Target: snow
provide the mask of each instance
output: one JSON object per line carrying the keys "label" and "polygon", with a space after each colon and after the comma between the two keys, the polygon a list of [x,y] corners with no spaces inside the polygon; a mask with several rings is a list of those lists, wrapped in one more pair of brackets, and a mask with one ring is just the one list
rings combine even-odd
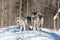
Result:
{"label": "snow", "polygon": [[17,34],[6,32],[8,33],[4,33],[0,38],[0,40],[17,40],[18,35],[15,35]]}
{"label": "snow", "polygon": [[37,37],[33,38],[28,38],[25,40],[52,40],[52,39],[45,37]]}
{"label": "snow", "polygon": [[19,32],[19,26],[8,26],[10,27],[0,29],[0,40],[60,40],[60,31],[51,30],[46,28],[40,28],[42,29],[37,31],[31,30],[30,30]]}
{"label": "snow", "polygon": [[9,32],[19,31],[19,26],[15,26],[17,25],[13,26],[9,26],[5,28],[1,28],[0,31],[0,33]]}
{"label": "snow", "polygon": [[[52,36],[48,34],[38,31],[26,31],[26,33],[24,35],[24,40],[54,40],[54,38],[52,38]],[[30,35],[27,35],[28,34]]]}

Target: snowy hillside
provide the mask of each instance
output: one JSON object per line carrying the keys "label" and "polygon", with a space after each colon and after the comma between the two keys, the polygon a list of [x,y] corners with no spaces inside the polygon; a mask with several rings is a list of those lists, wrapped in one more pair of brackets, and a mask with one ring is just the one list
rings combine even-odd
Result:
{"label": "snowy hillside", "polygon": [[60,31],[56,31],[44,28],[41,28],[43,29],[36,31],[30,30],[24,31],[26,32],[22,31],[24,32],[19,32],[19,27],[17,26],[11,26],[9,27],[0,29],[0,40],[60,40],[60,32],[59,34]]}

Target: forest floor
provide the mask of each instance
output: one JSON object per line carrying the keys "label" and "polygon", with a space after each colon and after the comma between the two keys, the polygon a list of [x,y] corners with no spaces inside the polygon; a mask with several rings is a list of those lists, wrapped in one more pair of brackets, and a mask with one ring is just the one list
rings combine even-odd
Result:
{"label": "forest floor", "polygon": [[0,31],[0,40],[60,40],[60,31],[58,30],[59,31],[55,30],[51,30],[46,28],[41,28],[41,30],[36,31],[30,30],[19,32],[19,27],[17,26],[12,26],[5,28],[1,28]]}

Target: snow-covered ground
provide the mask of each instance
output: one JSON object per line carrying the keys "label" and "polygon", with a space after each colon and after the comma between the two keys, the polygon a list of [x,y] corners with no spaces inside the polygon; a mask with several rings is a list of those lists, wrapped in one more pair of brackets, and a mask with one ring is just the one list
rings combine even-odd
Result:
{"label": "snow-covered ground", "polygon": [[19,26],[11,26],[9,27],[0,29],[0,40],[60,40],[60,31],[51,30],[46,28],[40,28],[42,29],[37,31],[29,30],[28,30],[24,32],[25,31],[19,32]]}

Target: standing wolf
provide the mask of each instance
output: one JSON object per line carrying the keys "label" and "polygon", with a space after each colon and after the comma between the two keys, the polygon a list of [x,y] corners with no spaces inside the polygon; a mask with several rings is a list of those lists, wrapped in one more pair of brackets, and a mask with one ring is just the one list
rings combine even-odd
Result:
{"label": "standing wolf", "polygon": [[25,32],[26,27],[25,29],[25,21],[24,21],[19,17],[17,17],[17,21],[16,21],[18,26],[20,27],[20,33],[23,29]]}
{"label": "standing wolf", "polygon": [[34,23],[33,28],[33,30],[37,30],[42,27],[43,27],[43,17],[40,12],[34,12],[32,15],[33,25]]}

